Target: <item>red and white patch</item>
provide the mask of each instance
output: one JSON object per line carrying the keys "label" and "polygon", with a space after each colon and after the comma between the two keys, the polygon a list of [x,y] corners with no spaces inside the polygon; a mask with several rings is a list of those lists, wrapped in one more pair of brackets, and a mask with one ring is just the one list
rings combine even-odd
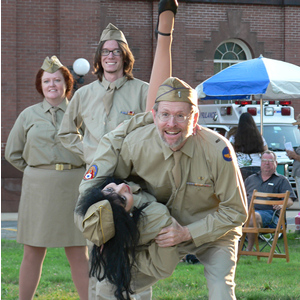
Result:
{"label": "red and white patch", "polygon": [[88,170],[84,176],[83,179],[85,180],[89,180],[95,178],[97,174],[98,169],[96,165],[92,165]]}

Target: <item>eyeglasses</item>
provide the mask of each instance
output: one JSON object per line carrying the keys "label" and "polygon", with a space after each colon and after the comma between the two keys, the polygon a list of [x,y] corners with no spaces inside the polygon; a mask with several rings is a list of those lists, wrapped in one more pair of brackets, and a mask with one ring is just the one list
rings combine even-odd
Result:
{"label": "eyeglasses", "polygon": [[275,161],[271,159],[261,159],[262,162],[266,163],[267,162],[272,163]]}
{"label": "eyeglasses", "polygon": [[107,49],[102,49],[101,51],[101,55],[104,56],[108,56],[111,52],[113,55],[114,56],[121,56],[122,53],[120,49],[109,50]]}
{"label": "eyeglasses", "polygon": [[158,117],[161,121],[165,122],[169,121],[172,116],[177,123],[182,123],[186,121],[190,116],[192,114],[186,115],[179,113],[175,115],[170,114],[166,112],[161,112],[163,113],[158,113]]}

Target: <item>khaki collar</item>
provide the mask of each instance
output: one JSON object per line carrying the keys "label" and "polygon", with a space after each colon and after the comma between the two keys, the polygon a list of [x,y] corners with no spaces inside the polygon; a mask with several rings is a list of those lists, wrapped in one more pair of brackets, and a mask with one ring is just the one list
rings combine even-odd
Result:
{"label": "khaki collar", "polygon": [[[195,147],[194,138],[195,140],[196,136],[189,136],[187,140],[183,147],[178,151],[180,151],[192,159],[193,155]],[[162,148],[163,154],[166,161],[170,156],[172,156],[174,151],[173,151],[168,147],[167,147],[161,139],[158,133],[157,137],[160,141]]]}
{"label": "khaki collar", "polygon": [[[66,98],[57,106],[64,112],[65,112],[68,104],[69,102],[67,98]],[[43,102],[42,103],[43,111],[45,112],[49,111],[49,109],[53,106],[44,98]]]}
{"label": "khaki collar", "polygon": [[[124,85],[127,81],[127,77],[125,76],[122,77],[118,79],[113,82],[116,88],[117,89],[118,89]],[[108,90],[111,83],[112,82],[107,81],[104,76],[103,76],[101,84],[102,84],[106,91],[107,90]]]}

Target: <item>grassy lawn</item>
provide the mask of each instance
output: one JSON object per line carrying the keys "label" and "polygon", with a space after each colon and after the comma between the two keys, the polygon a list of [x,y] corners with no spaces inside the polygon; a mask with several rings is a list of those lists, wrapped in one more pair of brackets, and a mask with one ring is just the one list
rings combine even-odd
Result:
{"label": "grassy lawn", "polygon": [[[236,279],[236,293],[237,299],[244,300],[278,299],[282,300],[289,299],[300,299],[300,237],[291,233],[288,236],[289,242],[290,262],[287,264],[285,259],[274,258],[272,264],[267,264],[267,258],[262,258],[258,262],[256,257],[242,256],[237,266]],[[185,300],[208,299],[208,291],[206,285],[206,280],[203,274],[203,266],[200,264],[192,265],[185,263],[180,263],[171,277],[157,283],[153,288],[153,300]],[[49,248],[44,263],[42,277],[36,293],[35,299],[48,300],[74,300],[79,298],[71,278],[69,265],[64,252],[64,249],[60,248],[57,249]],[[18,274],[23,252],[23,246],[18,244],[14,241],[1,239],[1,299],[10,300],[18,299]]]}

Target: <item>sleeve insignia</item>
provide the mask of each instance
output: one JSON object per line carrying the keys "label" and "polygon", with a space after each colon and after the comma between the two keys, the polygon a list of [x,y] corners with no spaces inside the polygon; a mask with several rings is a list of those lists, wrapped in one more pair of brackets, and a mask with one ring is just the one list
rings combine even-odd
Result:
{"label": "sleeve insignia", "polygon": [[95,178],[97,174],[98,170],[97,166],[96,165],[92,165],[88,170],[84,176],[83,179],[85,180],[89,180]]}
{"label": "sleeve insignia", "polygon": [[232,161],[232,159],[229,148],[227,147],[225,147],[222,152],[223,157],[225,161]]}

